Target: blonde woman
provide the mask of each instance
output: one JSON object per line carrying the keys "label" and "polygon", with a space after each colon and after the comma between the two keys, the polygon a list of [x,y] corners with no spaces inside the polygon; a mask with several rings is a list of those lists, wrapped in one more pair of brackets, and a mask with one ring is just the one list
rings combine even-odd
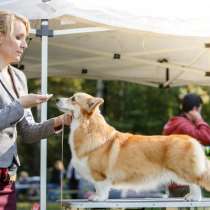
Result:
{"label": "blonde woman", "polygon": [[26,39],[28,35],[30,27],[29,21],[24,17],[18,15],[7,11],[0,11],[0,210],[16,210],[15,182],[16,172],[19,165],[20,165],[17,153],[16,142],[17,133],[19,134],[23,142],[30,143],[40,141],[40,139],[44,138],[57,132],[61,127],[63,120],[67,126],[71,123],[71,115],[62,115],[48,120],[42,123],[35,123],[31,112],[30,108],[47,101],[51,97],[37,94],[28,94],[26,77],[23,72],[11,66],[10,64],[19,62],[22,54],[27,47]]}

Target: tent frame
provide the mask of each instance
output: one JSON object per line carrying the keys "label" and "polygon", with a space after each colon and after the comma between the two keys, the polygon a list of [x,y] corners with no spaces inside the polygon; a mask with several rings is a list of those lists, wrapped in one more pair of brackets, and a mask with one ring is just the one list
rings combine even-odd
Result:
{"label": "tent frame", "polygon": [[[47,19],[43,19],[42,21],[41,19],[41,29],[37,31],[37,36],[40,36],[42,40],[41,57],[41,85],[41,94],[46,95],[47,93],[48,86],[47,81],[48,81],[47,77],[48,73],[48,36],[52,36],[52,31],[49,31],[48,26],[48,21]],[[47,139],[42,139],[41,141],[40,164],[40,174],[41,178],[40,183],[40,209],[43,210],[48,209],[46,208],[46,204],[47,196],[46,198],[47,180]],[[47,103],[42,103],[41,106],[41,122],[46,121],[47,119]]]}

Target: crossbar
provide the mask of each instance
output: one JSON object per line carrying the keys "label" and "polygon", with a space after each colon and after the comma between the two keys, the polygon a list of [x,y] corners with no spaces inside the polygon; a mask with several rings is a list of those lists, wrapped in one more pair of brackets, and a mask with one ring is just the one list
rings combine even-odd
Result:
{"label": "crossbar", "polygon": [[141,199],[110,199],[106,201],[90,201],[86,199],[78,199],[62,200],[62,206],[68,208],[120,208],[155,208],[160,207],[158,208],[174,207],[178,207],[176,208],[183,207],[210,207],[210,198],[203,198],[202,201],[187,201],[182,198],[143,198]]}

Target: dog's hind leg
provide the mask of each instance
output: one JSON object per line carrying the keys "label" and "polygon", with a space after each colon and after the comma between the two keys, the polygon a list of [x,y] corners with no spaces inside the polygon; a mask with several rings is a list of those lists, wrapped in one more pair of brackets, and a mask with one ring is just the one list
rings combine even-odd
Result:
{"label": "dog's hind leg", "polygon": [[201,190],[199,186],[195,184],[191,184],[189,185],[190,191],[185,197],[184,196],[185,200],[190,201],[201,201],[202,197],[202,195]]}
{"label": "dog's hind leg", "polygon": [[90,195],[90,197],[88,197],[88,200],[97,201],[103,201],[107,199],[108,199],[109,193],[111,186],[111,185],[110,181],[104,180],[106,181],[102,181],[96,182],[94,184],[96,191],[94,194]]}
{"label": "dog's hind leg", "polygon": [[206,169],[199,178],[198,180],[198,184],[199,184],[203,187],[210,192],[210,161],[208,160],[206,160]]}

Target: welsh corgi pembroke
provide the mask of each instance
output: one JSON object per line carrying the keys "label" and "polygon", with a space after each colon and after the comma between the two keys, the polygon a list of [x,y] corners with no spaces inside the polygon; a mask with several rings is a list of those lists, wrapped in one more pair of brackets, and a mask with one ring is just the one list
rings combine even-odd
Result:
{"label": "welsh corgi pembroke", "polygon": [[199,185],[210,191],[210,164],[204,153],[202,147],[196,139],[186,135],[171,135],[167,136],[159,135],[149,136],[127,133],[123,133],[117,130],[108,124],[100,113],[99,106],[103,103],[103,99],[98,97],[94,97],[85,93],[79,92],[68,98],[60,98],[57,103],[57,107],[63,112],[72,112],[72,122],[70,126],[71,130],[69,137],[69,142],[72,155],[72,164],[81,176],[94,184],[96,192],[89,196],[89,200],[101,201],[107,199],[110,188],[116,188],[121,189],[126,188],[140,190],[151,189],[161,184],[169,183],[173,181],[179,184],[187,184],[190,188],[190,193],[185,196],[185,199],[191,201],[199,201],[202,197]]}

